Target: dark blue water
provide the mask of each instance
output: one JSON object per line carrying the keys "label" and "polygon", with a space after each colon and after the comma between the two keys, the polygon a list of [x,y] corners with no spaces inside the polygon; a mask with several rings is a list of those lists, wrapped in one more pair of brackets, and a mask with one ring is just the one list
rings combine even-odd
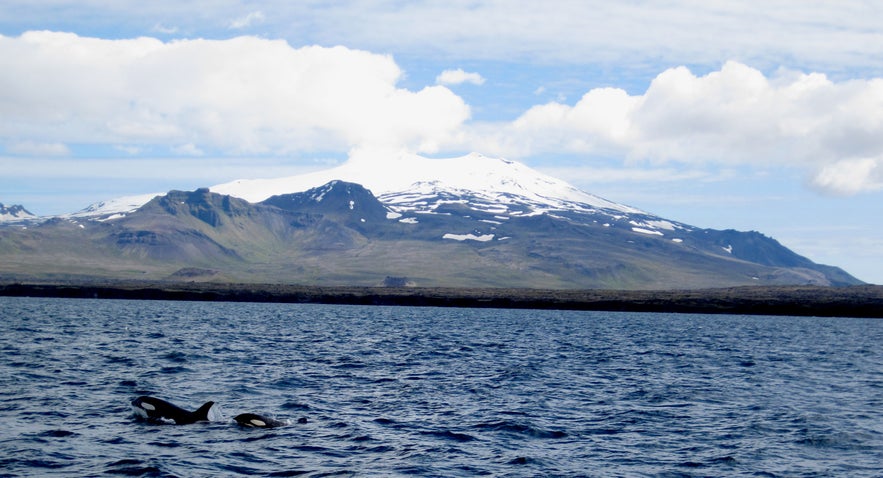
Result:
{"label": "dark blue water", "polygon": [[[129,476],[397,476],[883,476],[883,320],[378,307],[0,298],[0,476]],[[142,393],[158,396],[192,410],[210,399],[217,402],[210,422],[183,426],[150,424],[135,417],[128,403]],[[240,412],[260,412],[291,423],[273,430],[239,428],[231,419]]]}

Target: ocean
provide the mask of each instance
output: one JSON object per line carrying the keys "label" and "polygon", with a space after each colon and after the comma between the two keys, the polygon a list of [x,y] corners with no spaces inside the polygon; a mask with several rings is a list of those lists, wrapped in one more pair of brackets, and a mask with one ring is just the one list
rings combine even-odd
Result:
{"label": "ocean", "polygon": [[[511,476],[670,477],[729,476],[809,477],[828,476],[883,477],[883,321],[872,319],[326,305],[16,298],[0,297],[0,476]],[[209,422],[180,425],[147,422],[134,415],[130,402],[140,395],[156,396],[191,410],[214,400]],[[275,429],[243,428],[231,419],[243,411],[263,414],[288,423]]]}

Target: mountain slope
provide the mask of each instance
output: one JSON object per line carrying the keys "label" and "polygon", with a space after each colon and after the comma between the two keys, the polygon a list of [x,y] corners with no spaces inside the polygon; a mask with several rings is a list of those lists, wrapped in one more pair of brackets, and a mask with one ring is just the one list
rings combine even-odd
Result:
{"label": "mountain slope", "polygon": [[[782,284],[846,285],[860,283],[838,268],[815,264],[760,233],[699,229],[593,196],[517,163],[474,155],[439,161],[402,154],[382,164],[355,161],[329,171],[275,180],[240,181],[190,192],[174,191],[151,198],[135,210],[100,207],[24,229],[0,228],[0,274],[85,275],[108,277],[343,285],[411,284],[421,286],[480,287],[662,289]],[[366,184],[345,181],[362,176]]]}

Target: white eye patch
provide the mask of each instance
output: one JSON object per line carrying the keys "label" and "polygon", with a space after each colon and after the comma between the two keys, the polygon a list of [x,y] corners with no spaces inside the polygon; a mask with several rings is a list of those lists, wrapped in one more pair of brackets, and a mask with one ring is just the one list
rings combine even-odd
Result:
{"label": "white eye patch", "polygon": [[154,411],[156,408],[152,405],[146,402],[141,402],[140,405],[145,409],[150,411]]}
{"label": "white eye patch", "polygon": [[266,423],[264,421],[257,419],[251,419],[250,421],[253,425],[258,427],[262,427],[266,426]]}

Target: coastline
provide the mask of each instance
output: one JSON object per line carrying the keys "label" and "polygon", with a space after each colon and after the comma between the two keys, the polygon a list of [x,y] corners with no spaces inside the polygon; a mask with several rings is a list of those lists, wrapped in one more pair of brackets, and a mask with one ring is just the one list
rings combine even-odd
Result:
{"label": "coastline", "polygon": [[221,283],[122,281],[34,282],[0,282],[0,296],[120,299],[343,304],[366,305],[583,310],[637,312],[666,312],[689,313],[883,318],[883,286],[867,285],[844,287],[795,286],[749,286],[713,289],[687,290],[589,290],[420,288],[400,287],[311,286],[279,284],[243,284]]}

